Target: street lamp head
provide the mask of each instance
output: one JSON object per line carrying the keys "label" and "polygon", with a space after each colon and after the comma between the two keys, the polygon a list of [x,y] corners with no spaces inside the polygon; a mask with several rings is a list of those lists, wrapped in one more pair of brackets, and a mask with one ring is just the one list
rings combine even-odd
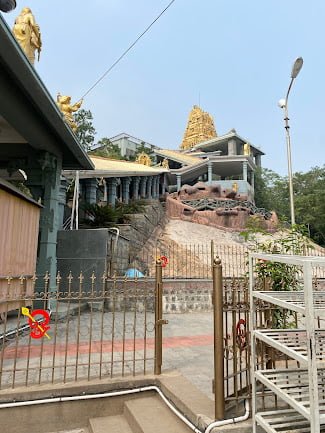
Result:
{"label": "street lamp head", "polygon": [[295,79],[299,73],[303,65],[303,59],[302,57],[298,57],[295,61],[292,68],[291,77],[293,79]]}
{"label": "street lamp head", "polygon": [[283,109],[284,107],[285,109],[286,104],[286,100],[283,98],[278,101],[278,106]]}

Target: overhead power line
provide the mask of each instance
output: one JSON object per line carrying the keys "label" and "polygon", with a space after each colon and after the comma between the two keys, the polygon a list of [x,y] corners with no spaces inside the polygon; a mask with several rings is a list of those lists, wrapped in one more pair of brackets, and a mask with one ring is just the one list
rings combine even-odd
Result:
{"label": "overhead power line", "polygon": [[151,23],[136,39],[121,55],[100,77],[97,80],[85,93],[80,99],[80,100],[84,98],[103,80],[108,74],[126,55],[137,43],[150,29],[160,18],[170,7],[176,0],[172,0],[162,11]]}

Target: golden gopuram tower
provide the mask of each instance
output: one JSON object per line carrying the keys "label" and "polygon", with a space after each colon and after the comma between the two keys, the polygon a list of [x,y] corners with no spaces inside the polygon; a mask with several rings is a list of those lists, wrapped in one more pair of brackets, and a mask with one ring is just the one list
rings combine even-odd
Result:
{"label": "golden gopuram tower", "polygon": [[192,148],[195,145],[215,137],[217,136],[216,130],[214,125],[214,121],[212,117],[209,113],[205,112],[198,106],[194,104],[194,106],[190,113],[188,122],[180,148],[184,150]]}

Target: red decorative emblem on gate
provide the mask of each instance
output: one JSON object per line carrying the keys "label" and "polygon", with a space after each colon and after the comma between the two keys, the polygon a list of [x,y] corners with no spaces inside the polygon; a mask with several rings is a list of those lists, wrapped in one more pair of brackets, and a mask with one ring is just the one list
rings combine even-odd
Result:
{"label": "red decorative emblem on gate", "polygon": [[247,339],[246,322],[244,319],[240,319],[237,323],[236,328],[236,342],[238,347],[241,351],[245,349],[247,346]]}
{"label": "red decorative emblem on gate", "polygon": [[[31,329],[31,334],[30,332],[31,337],[35,339],[39,339],[43,337],[45,335],[48,339],[52,338],[45,332],[51,327],[47,325],[50,321],[50,317],[49,313],[45,310],[39,309],[33,310],[31,313],[28,308],[22,307],[22,314],[28,317],[28,323]],[[42,323],[40,325],[39,320],[35,320],[35,316],[39,316],[43,317]]]}
{"label": "red decorative emblem on gate", "polygon": [[161,265],[162,267],[166,267],[169,261],[167,257],[165,256],[161,256],[157,258],[157,259],[161,261]]}

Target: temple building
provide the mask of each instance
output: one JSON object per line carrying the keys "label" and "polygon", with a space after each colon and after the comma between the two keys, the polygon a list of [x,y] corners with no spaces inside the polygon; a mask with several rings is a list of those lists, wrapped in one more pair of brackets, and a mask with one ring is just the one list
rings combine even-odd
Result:
{"label": "temple building", "polygon": [[195,105],[190,114],[188,123],[184,134],[184,138],[179,150],[155,149],[156,160],[158,164],[168,160],[169,172],[167,176],[168,188],[170,192],[179,191],[183,185],[193,185],[199,182],[204,182],[210,185],[217,184],[224,189],[234,189],[249,201],[254,202],[254,178],[256,168],[261,166],[261,157],[264,153],[257,147],[250,144],[248,140],[239,135],[235,129],[223,135],[217,135],[212,116]]}

